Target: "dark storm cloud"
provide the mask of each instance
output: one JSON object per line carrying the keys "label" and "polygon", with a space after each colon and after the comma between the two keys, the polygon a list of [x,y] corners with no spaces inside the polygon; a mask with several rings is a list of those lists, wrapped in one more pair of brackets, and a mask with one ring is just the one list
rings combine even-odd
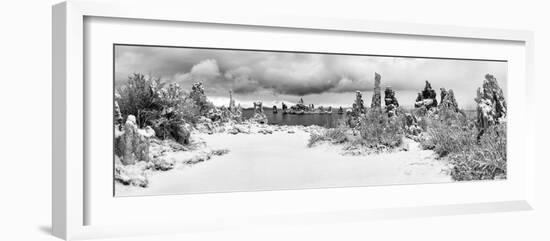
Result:
{"label": "dark storm cloud", "polygon": [[482,81],[485,74],[490,73],[496,76],[505,90],[507,78],[507,64],[502,62],[409,58],[339,55],[291,53],[179,48],[129,46],[117,46],[115,50],[115,81],[119,83],[126,80],[129,75],[136,72],[154,75],[168,82],[177,82],[184,86],[190,86],[193,82],[202,81],[207,88],[207,92],[214,95],[225,95],[230,88],[237,94],[266,94],[292,96],[302,96],[329,93],[341,93],[373,90],[374,72],[382,74],[382,87],[391,86],[394,90],[414,92],[423,89],[424,80],[429,80],[437,90],[442,87],[453,89],[458,96],[463,95],[469,101]]}
{"label": "dark storm cloud", "polygon": [[280,94],[303,95],[318,93],[329,91],[340,92],[355,89],[365,90],[372,85],[372,81],[362,78],[363,73],[347,68],[351,70],[342,69],[336,58],[346,56],[322,55],[316,55],[289,53],[255,52],[243,51],[189,49],[181,48],[164,48],[121,46],[116,47],[116,82],[125,81],[129,75],[135,72],[155,75],[169,82],[178,82],[185,84],[196,81],[204,82],[214,89],[221,88],[233,88],[235,92],[254,92],[261,89],[267,89]]}

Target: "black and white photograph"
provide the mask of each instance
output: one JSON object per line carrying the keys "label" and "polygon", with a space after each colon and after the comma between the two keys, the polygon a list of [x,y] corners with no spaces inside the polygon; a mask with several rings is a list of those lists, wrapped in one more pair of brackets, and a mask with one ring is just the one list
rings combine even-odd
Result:
{"label": "black and white photograph", "polygon": [[550,15],[545,1],[439,1],[433,0],[347,1],[280,0],[274,1],[234,0],[177,1],[169,0],[26,0],[10,2],[1,10],[3,65],[2,102],[2,193],[0,241],[108,240],[117,241],[281,241],[285,240],[316,241],[410,240],[433,241],[518,240],[549,241],[550,209],[549,117]]}
{"label": "black and white photograph", "polygon": [[506,180],[507,175],[507,103],[508,61],[496,59],[471,59],[336,53],[291,52],[283,51],[119,44],[114,44],[113,102],[113,168],[115,196],[134,196],[323,188],[442,183],[472,181]]}

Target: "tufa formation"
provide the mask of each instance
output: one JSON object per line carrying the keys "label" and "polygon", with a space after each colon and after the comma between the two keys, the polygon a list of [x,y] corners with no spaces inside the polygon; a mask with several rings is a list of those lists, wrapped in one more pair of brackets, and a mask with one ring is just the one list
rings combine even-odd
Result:
{"label": "tufa formation", "polygon": [[454,93],[452,89],[446,90],[445,88],[441,88],[441,102],[439,105],[439,109],[442,110],[450,111],[455,112],[460,112],[457,102],[454,96]]}
{"label": "tufa formation", "polygon": [[426,107],[427,111],[433,107],[437,107],[438,103],[436,98],[436,94],[435,90],[432,89],[431,84],[427,81],[425,81],[425,85],[424,90],[421,91],[418,95],[415,102],[415,108]]}
{"label": "tufa formation", "polygon": [[502,90],[498,84],[497,79],[493,75],[487,74],[483,83],[482,87],[477,89],[477,96],[475,100],[477,104],[477,125],[480,132],[478,137],[482,135],[485,130],[490,126],[495,124],[504,123],[506,118],[507,110],[504,94]]}
{"label": "tufa formation", "polygon": [[375,77],[374,88],[371,105],[371,108],[381,108],[381,93],[380,84],[381,78],[380,74],[376,73],[375,72]]}
{"label": "tufa formation", "polygon": [[395,116],[396,115],[397,107],[399,107],[399,104],[397,99],[395,96],[395,91],[393,91],[391,87],[387,86],[384,92],[385,110],[389,117]]}

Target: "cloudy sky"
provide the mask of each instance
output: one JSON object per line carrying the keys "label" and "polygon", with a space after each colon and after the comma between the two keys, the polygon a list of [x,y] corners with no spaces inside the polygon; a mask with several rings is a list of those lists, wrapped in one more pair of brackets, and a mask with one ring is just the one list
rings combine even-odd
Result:
{"label": "cloudy sky", "polygon": [[382,75],[381,87],[392,86],[401,105],[412,106],[417,94],[424,86],[424,81],[428,80],[437,91],[439,100],[439,91],[441,87],[453,89],[458,102],[461,107],[470,109],[474,107],[475,90],[482,84],[485,74],[490,73],[495,76],[506,94],[507,72],[507,62],[391,57],[342,55],[257,51],[180,48],[116,45],[115,50],[115,85],[120,86],[125,83],[131,73],[142,73],[160,78],[166,82],[176,82],[188,90],[194,82],[201,81],[210,100],[217,105],[228,105],[228,91],[232,89],[237,102],[246,107],[251,106],[253,101],[262,100],[267,107],[281,102],[296,103],[301,96],[306,103],[346,107],[352,104],[355,90],[361,91],[366,104],[370,106],[375,72]]}

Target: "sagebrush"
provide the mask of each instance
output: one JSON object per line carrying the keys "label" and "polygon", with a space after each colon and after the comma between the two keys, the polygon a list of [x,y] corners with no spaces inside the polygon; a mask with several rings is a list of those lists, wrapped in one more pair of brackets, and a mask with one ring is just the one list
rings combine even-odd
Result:
{"label": "sagebrush", "polygon": [[360,118],[359,132],[364,144],[370,146],[384,145],[390,147],[395,147],[401,144],[403,136],[404,115],[401,113],[396,117],[390,118],[381,108],[373,108],[368,110],[366,114]]}
{"label": "sagebrush", "polygon": [[425,135],[421,142],[421,146],[425,149],[432,149],[440,157],[448,157],[452,167],[451,172],[452,179],[460,181],[465,180],[479,180],[501,178],[506,178],[506,124],[501,124],[492,126],[483,131],[483,135],[479,135],[480,131],[475,125],[473,120],[468,118],[465,112],[453,112],[439,111],[436,115],[424,118],[427,128]]}
{"label": "sagebrush", "polygon": [[488,128],[480,138],[479,144],[470,146],[470,148],[457,153],[453,153],[449,158],[454,167],[451,171],[451,175],[454,179],[459,181],[468,180],[482,180],[500,178],[506,178],[507,170],[507,161],[506,144],[507,140],[506,135],[506,128],[505,124],[498,124]]}
{"label": "sagebrush", "polygon": [[327,129],[320,133],[312,133],[308,142],[308,147],[311,147],[317,143],[323,141],[328,141],[332,143],[339,144],[344,143],[349,140],[346,134],[346,130],[343,128],[330,128],[332,129]]}

